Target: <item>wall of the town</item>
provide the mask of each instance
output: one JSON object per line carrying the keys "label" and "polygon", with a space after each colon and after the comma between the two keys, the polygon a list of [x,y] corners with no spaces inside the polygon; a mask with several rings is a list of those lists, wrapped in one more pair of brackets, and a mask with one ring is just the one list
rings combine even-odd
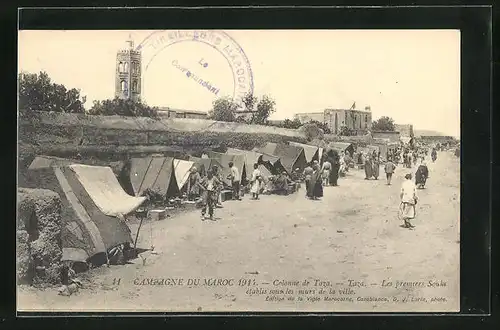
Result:
{"label": "wall of the town", "polygon": [[198,119],[169,119],[155,120],[148,118],[136,118],[113,116],[94,116],[70,114],[36,112],[20,116],[19,133],[19,168],[21,176],[24,169],[29,165],[36,155],[42,154],[67,158],[80,157],[87,161],[95,159],[107,162],[124,160],[132,155],[141,155],[151,153],[160,153],[170,156],[181,158],[187,154],[197,154],[204,150],[231,147],[250,150],[255,147],[259,147],[267,142],[284,142],[289,140],[304,143],[306,142],[305,136],[298,130],[293,130],[275,127],[222,122]]}
{"label": "wall of the town", "polygon": [[392,142],[399,142],[400,140],[400,132],[396,131],[375,131],[377,132],[372,132],[372,137],[375,138],[389,139]]}

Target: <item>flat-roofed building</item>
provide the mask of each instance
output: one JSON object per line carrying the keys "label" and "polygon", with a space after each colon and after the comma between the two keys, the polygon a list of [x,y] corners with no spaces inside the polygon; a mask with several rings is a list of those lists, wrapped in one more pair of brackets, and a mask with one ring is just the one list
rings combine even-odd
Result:
{"label": "flat-roofed building", "polygon": [[333,108],[326,109],[322,112],[299,113],[295,114],[294,118],[299,119],[302,123],[306,123],[312,120],[318,121],[326,124],[333,134],[340,135],[343,126],[357,135],[363,135],[370,129],[372,121],[372,115],[370,107],[366,107],[364,110],[356,109],[331,109]]}

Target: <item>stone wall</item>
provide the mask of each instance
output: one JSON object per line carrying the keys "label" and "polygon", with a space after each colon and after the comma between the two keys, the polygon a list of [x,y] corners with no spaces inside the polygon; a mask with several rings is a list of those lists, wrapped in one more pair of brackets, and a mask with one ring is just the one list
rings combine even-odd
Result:
{"label": "stone wall", "polygon": [[34,285],[57,284],[61,283],[62,255],[61,232],[61,201],[59,195],[52,191],[44,189],[34,189],[18,188],[18,195],[17,240],[17,274],[19,282]]}

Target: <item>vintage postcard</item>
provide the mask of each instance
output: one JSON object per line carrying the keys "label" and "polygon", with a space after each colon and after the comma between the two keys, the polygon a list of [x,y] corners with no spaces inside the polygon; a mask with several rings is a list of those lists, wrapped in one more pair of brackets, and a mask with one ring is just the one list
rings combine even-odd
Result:
{"label": "vintage postcard", "polygon": [[17,311],[130,312],[459,312],[460,299],[460,30],[19,30],[18,37],[19,131],[18,138]]}

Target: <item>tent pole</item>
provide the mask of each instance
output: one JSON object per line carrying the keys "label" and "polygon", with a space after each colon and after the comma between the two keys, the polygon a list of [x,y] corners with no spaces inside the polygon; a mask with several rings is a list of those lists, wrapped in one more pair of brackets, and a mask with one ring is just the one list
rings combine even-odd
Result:
{"label": "tent pole", "polygon": [[145,217],[141,214],[140,219],[141,217],[140,223],[138,229],[136,233],[136,237],[134,243],[134,252],[137,253],[137,252],[136,248],[139,234],[143,221]]}

